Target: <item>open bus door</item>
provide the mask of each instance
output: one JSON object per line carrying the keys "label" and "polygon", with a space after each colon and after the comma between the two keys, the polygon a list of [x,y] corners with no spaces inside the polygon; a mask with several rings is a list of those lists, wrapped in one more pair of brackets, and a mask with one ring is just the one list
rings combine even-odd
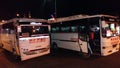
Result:
{"label": "open bus door", "polygon": [[87,58],[91,56],[91,54],[90,50],[88,46],[88,37],[86,29],[86,26],[80,25],[78,28],[78,35],[79,41],[78,42],[80,49],[80,50],[82,54],[82,56]]}
{"label": "open bus door", "polygon": [[93,53],[96,54],[100,54],[101,52],[100,39],[100,28],[96,25],[90,25],[90,26],[89,30],[90,28],[88,35],[89,33],[89,41],[90,47]]}

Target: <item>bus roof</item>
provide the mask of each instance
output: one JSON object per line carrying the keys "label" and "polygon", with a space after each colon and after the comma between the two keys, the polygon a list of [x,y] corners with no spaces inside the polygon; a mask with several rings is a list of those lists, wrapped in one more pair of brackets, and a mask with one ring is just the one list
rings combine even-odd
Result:
{"label": "bus roof", "polygon": [[8,22],[18,21],[21,22],[49,22],[45,19],[41,19],[29,18],[14,18],[7,21]]}
{"label": "bus roof", "polygon": [[118,18],[116,16],[108,15],[101,14],[95,15],[83,15],[79,14],[81,15],[76,15],[65,17],[57,18],[53,19],[49,19],[48,22],[49,23],[56,23],[64,21],[68,21],[80,19],[90,18],[99,17],[105,16],[105,17]]}

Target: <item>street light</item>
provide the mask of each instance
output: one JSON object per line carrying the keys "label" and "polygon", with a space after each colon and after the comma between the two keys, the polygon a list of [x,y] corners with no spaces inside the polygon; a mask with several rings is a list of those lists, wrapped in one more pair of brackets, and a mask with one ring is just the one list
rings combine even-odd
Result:
{"label": "street light", "polygon": [[20,17],[20,14],[16,13],[18,14],[16,14],[17,18]]}

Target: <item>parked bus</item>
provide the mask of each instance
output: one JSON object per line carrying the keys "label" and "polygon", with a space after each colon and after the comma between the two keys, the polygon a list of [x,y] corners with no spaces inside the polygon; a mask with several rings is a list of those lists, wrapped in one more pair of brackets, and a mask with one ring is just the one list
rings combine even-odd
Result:
{"label": "parked bus", "polygon": [[48,23],[47,24],[47,20],[43,19],[39,19],[27,18],[15,18],[10,20],[9,20],[6,22],[2,24],[1,25],[1,34],[0,32],[1,38],[2,48],[10,52],[11,52],[16,55],[20,56],[21,60],[21,61],[36,57],[48,54],[50,53],[50,40],[49,29],[50,27]]}
{"label": "parked bus", "polygon": [[79,52],[85,57],[90,57],[91,55],[95,55],[106,56],[119,51],[119,38],[120,32],[118,18],[116,16],[106,15],[90,15],[92,16],[86,15],[73,15],[75,16],[63,17],[64,18],[49,19],[49,23],[51,24],[51,48],[55,48],[56,47],[60,48],[67,49]]}

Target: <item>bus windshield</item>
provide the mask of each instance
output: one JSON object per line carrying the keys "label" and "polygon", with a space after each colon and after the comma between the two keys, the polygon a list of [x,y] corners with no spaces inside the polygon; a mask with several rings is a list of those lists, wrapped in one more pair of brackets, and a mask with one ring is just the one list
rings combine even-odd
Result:
{"label": "bus windshield", "polygon": [[48,26],[21,26],[21,29],[20,36],[24,37],[37,36],[43,34],[48,34],[49,33]]}
{"label": "bus windshield", "polygon": [[118,23],[117,22],[113,22],[103,21],[102,24],[102,36],[105,37],[111,37],[116,36],[120,34],[119,27]]}

